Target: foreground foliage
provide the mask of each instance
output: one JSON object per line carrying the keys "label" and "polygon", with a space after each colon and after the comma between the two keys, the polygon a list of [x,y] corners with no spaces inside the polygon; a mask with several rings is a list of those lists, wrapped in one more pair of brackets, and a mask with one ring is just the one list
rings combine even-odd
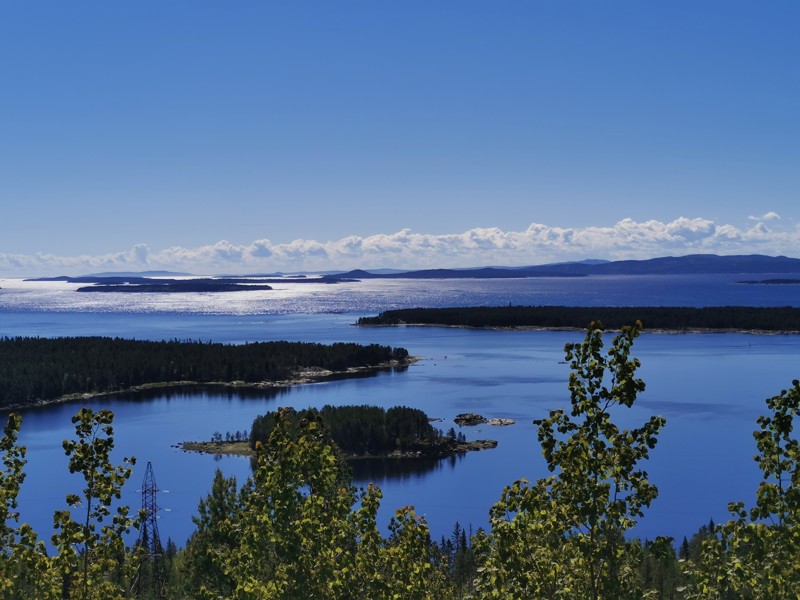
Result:
{"label": "foreground foliage", "polygon": [[358,599],[555,598],[611,600],[620,598],[777,599],[800,597],[800,444],[794,432],[794,420],[800,410],[800,382],[767,401],[768,414],[758,419],[756,459],[764,475],[752,509],[731,503],[732,518],[719,526],[711,522],[676,548],[667,538],[643,543],[628,534],[658,493],[641,466],[655,446],[665,420],[654,416],[634,429],[621,429],[613,422],[645,389],[630,351],[641,326],[625,327],[604,352],[602,326],[593,324],[581,344],[568,344],[570,408],[552,411],[537,423],[539,440],[550,475],[532,483],[521,479],[506,488],[490,513],[491,529],[468,536],[457,523],[451,539],[431,540],[427,524],[410,506],[397,510],[385,535],[377,525],[382,492],[375,485],[359,491],[352,486],[348,471],[318,412],[277,411],[265,441],[259,441],[254,475],[241,485],[217,472],[208,495],[199,503],[194,533],[181,551],[170,541],[160,559],[168,577],[160,590],[136,584],[151,566],[141,550],[124,544],[144,517],[119,504],[120,492],[130,475],[133,458],[115,466],[110,460],[113,445],[112,413],[82,409],[73,419],[76,437],[63,443],[71,471],[83,479],[81,492],[67,495],[66,508],[55,512],[51,555],[29,526],[19,522],[17,498],[24,480],[25,450],[18,442],[21,417],[10,414],[0,441],[0,598],[125,598]]}
{"label": "foreground foliage", "polygon": [[686,597],[701,599],[734,598],[763,599],[800,597],[800,445],[793,435],[795,418],[800,414],[800,381],[794,380],[791,388],[767,400],[767,407],[773,414],[757,419],[761,430],[754,433],[758,451],[755,457],[764,477],[757,490],[755,506],[746,511],[743,501],[729,504],[732,519],[715,529],[715,534],[704,541],[699,559],[687,565],[687,571],[693,575],[693,582],[686,589]]}
{"label": "foreground foliage", "polygon": [[295,411],[279,410],[267,443],[257,443],[257,465],[254,476],[237,492],[236,483],[217,474],[211,494],[201,503],[195,535],[188,542],[182,592],[187,596],[202,598],[351,598],[436,597],[442,578],[433,567],[428,527],[409,506],[398,511],[390,526],[391,534],[387,540],[380,535],[376,522],[381,493],[375,485],[359,493],[351,486],[346,466],[330,442],[317,413],[305,412],[298,423]]}
{"label": "foreground foliage", "polygon": [[0,561],[0,588],[5,598],[58,598],[107,599],[131,597],[141,557],[137,550],[126,547],[124,535],[138,525],[138,517],[131,517],[129,507],[121,505],[112,510],[112,504],[120,498],[123,485],[130,476],[134,459],[124,459],[122,465],[114,465],[109,458],[114,446],[111,411],[82,409],[72,418],[76,432],[76,439],[63,441],[64,452],[69,458],[69,471],[83,477],[85,486],[79,495],[71,493],[66,496],[67,509],[56,511],[54,515],[55,532],[51,541],[57,552],[49,557],[44,545],[27,524],[17,524],[16,497],[23,479],[24,449],[16,445],[20,422],[19,415],[10,415],[0,444],[5,468],[0,479],[0,493],[4,501],[2,534],[4,543]]}
{"label": "foreground foliage", "polygon": [[481,540],[480,547],[486,549],[479,579],[479,590],[488,597],[605,598],[637,598],[642,596],[642,584],[638,570],[640,545],[624,537],[657,495],[657,488],[647,480],[647,474],[637,466],[647,458],[665,421],[660,417],[651,417],[641,428],[620,430],[612,421],[614,409],[630,408],[645,385],[635,374],[640,362],[630,356],[631,345],[640,332],[640,325],[622,329],[606,356],[603,352],[602,327],[592,326],[583,344],[569,344],[565,350],[571,369],[570,379],[571,409],[569,415],[562,409],[551,411],[549,417],[535,422],[539,426],[538,438],[551,476],[532,484],[522,479],[504,490],[500,502],[493,507],[490,515],[491,532]]}

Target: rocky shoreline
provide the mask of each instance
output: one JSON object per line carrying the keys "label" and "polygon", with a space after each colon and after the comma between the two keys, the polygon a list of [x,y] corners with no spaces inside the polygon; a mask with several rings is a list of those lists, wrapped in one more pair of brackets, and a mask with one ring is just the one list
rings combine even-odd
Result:
{"label": "rocky shoreline", "polygon": [[481,415],[476,413],[461,413],[454,418],[455,423],[460,426],[473,426],[481,424],[487,424],[493,426],[506,426],[515,424],[515,420],[507,418],[494,418],[488,419]]}
{"label": "rocky shoreline", "polygon": [[[395,451],[385,455],[344,455],[345,460],[358,460],[379,459],[440,458],[472,451],[478,451],[495,448],[499,443],[495,440],[473,440],[475,441],[454,442],[438,446],[422,447],[405,451]],[[249,443],[245,441],[186,441],[173,446],[181,451],[220,455],[234,455],[251,457],[255,456],[255,452],[249,447]]]}

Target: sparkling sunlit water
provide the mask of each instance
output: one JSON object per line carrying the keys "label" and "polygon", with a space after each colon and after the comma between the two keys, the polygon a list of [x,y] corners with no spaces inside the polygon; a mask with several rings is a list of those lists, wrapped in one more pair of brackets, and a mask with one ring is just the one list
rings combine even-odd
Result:
{"label": "sparkling sunlit water", "polygon": [[[182,544],[192,529],[191,518],[217,467],[242,479],[249,474],[248,460],[181,453],[172,446],[181,440],[210,438],[213,433],[246,429],[255,416],[278,406],[302,407],[352,403],[388,406],[403,404],[422,408],[446,429],[458,412],[475,411],[487,416],[517,418],[517,425],[505,428],[464,428],[468,438],[497,438],[499,448],[391,474],[375,471],[358,474],[360,486],[373,479],[384,489],[383,520],[397,507],[410,503],[428,517],[434,536],[449,534],[455,521],[485,527],[489,506],[498,499],[503,486],[522,476],[532,479],[545,475],[531,420],[566,402],[567,366],[562,364],[564,343],[581,339],[581,333],[480,331],[427,328],[354,328],[356,317],[393,307],[520,304],[625,305],[798,305],[798,286],[753,286],[734,283],[747,276],[504,280],[418,281],[385,280],[335,285],[289,283],[273,291],[226,294],[77,294],[73,284],[0,280],[0,335],[105,335],[152,339],[197,339],[236,343],[259,340],[346,341],[404,346],[423,360],[403,372],[385,373],[374,377],[297,387],[270,397],[201,390],[94,400],[87,405],[115,410],[118,456],[137,455],[139,462],[124,499],[136,507],[145,464],[152,460],[162,493],[161,534]],[[711,517],[723,520],[729,500],[752,501],[758,477],[751,434],[766,399],[799,376],[800,337],[781,335],[712,334],[688,335],[646,334],[635,343],[647,389],[634,409],[618,418],[631,427],[653,414],[663,414],[669,422],[646,468],[662,492],[636,532],[643,536],[690,534]],[[78,407],[77,403],[25,412],[22,439],[29,448],[28,478],[23,487],[21,512],[46,539],[51,534],[52,510],[63,507],[64,494],[80,490],[80,482],[68,474],[60,441],[71,435],[70,417]]]}

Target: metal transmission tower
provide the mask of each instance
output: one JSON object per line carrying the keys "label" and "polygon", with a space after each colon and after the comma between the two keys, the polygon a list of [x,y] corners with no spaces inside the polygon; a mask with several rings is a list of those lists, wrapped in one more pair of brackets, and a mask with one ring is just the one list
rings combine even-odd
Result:
{"label": "metal transmission tower", "polygon": [[158,490],[154,476],[151,462],[148,461],[142,486],[142,510],[144,514],[136,546],[145,550],[145,558],[139,568],[137,587],[140,594],[150,594],[154,597],[161,597],[165,582],[164,554],[159,535],[157,521],[157,514],[159,509],[157,503],[157,494]]}

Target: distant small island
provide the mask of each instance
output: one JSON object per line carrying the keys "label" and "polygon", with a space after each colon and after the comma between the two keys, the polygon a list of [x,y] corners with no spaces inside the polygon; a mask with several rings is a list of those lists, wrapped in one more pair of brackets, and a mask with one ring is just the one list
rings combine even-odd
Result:
{"label": "distant small island", "polygon": [[[470,451],[475,451],[497,447],[497,442],[493,440],[467,441],[462,433],[458,433],[451,427],[447,432],[434,428],[429,417],[422,410],[401,406],[386,409],[375,406],[336,406],[326,405],[320,410],[310,409],[298,411],[291,409],[282,409],[282,414],[293,423],[292,429],[299,429],[298,425],[301,419],[319,418],[325,429],[325,433],[347,459],[392,458],[441,458]],[[276,423],[277,412],[269,412],[253,420],[248,442],[235,439],[224,440],[218,439],[202,442],[183,442],[177,446],[186,451],[220,454],[253,455],[258,444],[267,444]]]}
{"label": "distant small island", "polygon": [[216,280],[200,279],[196,280],[181,280],[165,283],[129,284],[98,284],[78,288],[76,292],[107,293],[178,293],[201,292],[231,292],[272,290],[272,286],[265,284],[242,284]]}
{"label": "distant small island", "polygon": [[480,414],[469,412],[471,413],[463,413],[459,414],[454,418],[454,422],[460,426],[473,426],[483,424],[487,424],[493,426],[503,426],[512,425],[516,422],[512,419],[506,418],[494,418],[488,419]]}
{"label": "distant small island", "polygon": [[742,284],[770,284],[785,285],[800,284],[800,279],[778,278],[773,279],[755,280],[748,280],[736,282]]}
{"label": "distant small island", "polygon": [[334,277],[326,276],[310,278],[304,277],[226,277],[178,279],[174,278],[150,277],[135,275],[93,275],[76,277],[67,276],[32,278],[25,281],[50,282],[54,281],[89,285],[77,288],[76,292],[91,293],[176,293],[213,292],[268,291],[274,288],[269,284],[293,283],[311,283],[338,284],[348,282],[357,282],[358,280],[340,276]]}
{"label": "distant small island", "polygon": [[648,330],[681,331],[717,331],[800,332],[800,308],[790,307],[739,307],[731,306],[698,308],[686,307],[579,307],[557,306],[509,306],[504,307],[426,308],[405,309],[385,311],[374,317],[361,317],[356,323],[361,326],[382,326],[419,325],[488,328],[584,329],[591,321],[601,321],[607,328],[616,329],[640,320]]}

